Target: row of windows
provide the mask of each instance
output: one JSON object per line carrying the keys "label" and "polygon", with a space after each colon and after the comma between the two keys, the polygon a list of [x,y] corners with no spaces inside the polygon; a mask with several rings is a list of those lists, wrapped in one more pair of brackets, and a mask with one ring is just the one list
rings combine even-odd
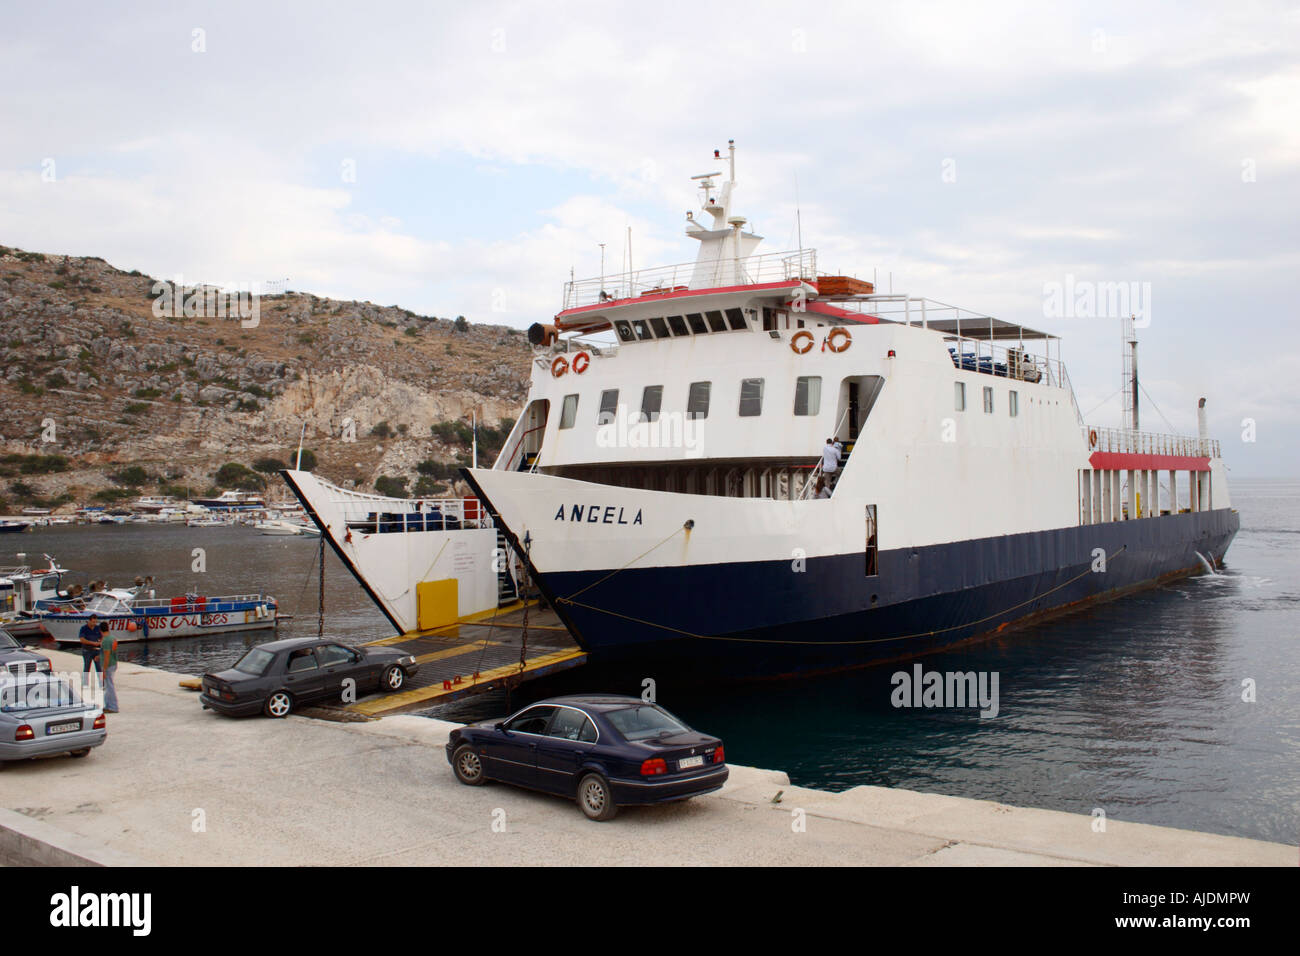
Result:
{"label": "row of windows", "polygon": [[[820,410],[822,380],[820,376],[802,376],[797,378],[794,399],[794,416],[817,416]],[[761,415],[764,395],[765,378],[748,378],[741,381],[738,405],[739,417],[755,417]],[[690,383],[686,403],[686,419],[703,419],[708,417],[713,383],[707,381]],[[639,422],[653,422],[659,419],[662,407],[664,385],[654,385],[643,388]],[[601,392],[598,412],[597,425],[613,424],[619,404],[619,389],[609,389]],[[574,428],[577,418],[579,395],[575,393],[564,396],[559,425],[560,429]]]}
{"label": "row of windows", "polygon": [[[966,382],[955,382],[955,410],[960,411],[966,411]],[[983,409],[985,413],[993,414],[994,410],[994,389],[986,385],[983,389]],[[1018,392],[1012,389],[1008,394],[1008,411],[1010,417],[1017,417],[1019,409],[1018,404]]]}
{"label": "row of windows", "polygon": [[693,334],[703,334],[733,330],[744,330],[748,327],[741,309],[734,308],[723,311],[717,310],[632,320],[616,320],[613,325],[621,342],[645,341],[654,338],[681,337]]}

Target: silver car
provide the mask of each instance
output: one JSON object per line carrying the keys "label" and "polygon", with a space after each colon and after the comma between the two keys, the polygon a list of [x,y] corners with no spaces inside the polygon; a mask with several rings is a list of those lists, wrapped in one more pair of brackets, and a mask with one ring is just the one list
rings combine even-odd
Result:
{"label": "silver car", "polygon": [[83,757],[106,740],[106,719],[101,705],[81,690],[76,680],[63,675],[31,672],[21,675],[0,672],[0,761],[19,760],[54,754],[69,753],[75,757]]}

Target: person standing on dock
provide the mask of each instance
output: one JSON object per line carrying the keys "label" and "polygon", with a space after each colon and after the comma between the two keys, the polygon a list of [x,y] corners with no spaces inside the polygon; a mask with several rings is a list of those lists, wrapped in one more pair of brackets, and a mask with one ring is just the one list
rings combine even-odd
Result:
{"label": "person standing on dock", "polygon": [[118,713],[118,705],[115,687],[115,674],[118,662],[118,640],[110,633],[108,623],[104,622],[99,625],[102,650],[101,669],[104,679],[104,713]]}
{"label": "person standing on dock", "polygon": [[93,613],[79,631],[79,641],[83,658],[83,683],[93,667],[98,668],[102,676],[101,648],[102,634],[97,617]]}

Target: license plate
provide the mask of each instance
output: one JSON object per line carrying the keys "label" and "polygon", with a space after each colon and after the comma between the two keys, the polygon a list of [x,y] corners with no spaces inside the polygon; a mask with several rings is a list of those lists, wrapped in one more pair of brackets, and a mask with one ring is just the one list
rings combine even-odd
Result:
{"label": "license plate", "polygon": [[46,730],[47,735],[53,735],[77,731],[81,729],[83,723],[79,720],[48,724]]}
{"label": "license plate", "polygon": [[702,766],[704,762],[703,756],[692,756],[678,760],[678,769],[683,770],[692,768]]}

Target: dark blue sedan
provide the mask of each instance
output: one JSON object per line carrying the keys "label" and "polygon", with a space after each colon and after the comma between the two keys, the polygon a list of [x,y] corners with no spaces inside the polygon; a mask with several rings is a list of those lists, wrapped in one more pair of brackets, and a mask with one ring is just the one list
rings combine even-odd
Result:
{"label": "dark blue sedan", "polygon": [[721,740],[694,731],[664,709],[639,698],[612,695],[558,697],[537,702],[500,721],[487,721],[452,730],[445,752],[459,781],[474,787],[493,779],[574,799],[589,818],[602,821],[612,819],[619,806],[653,804],[689,798],[719,789],[729,777]]}

